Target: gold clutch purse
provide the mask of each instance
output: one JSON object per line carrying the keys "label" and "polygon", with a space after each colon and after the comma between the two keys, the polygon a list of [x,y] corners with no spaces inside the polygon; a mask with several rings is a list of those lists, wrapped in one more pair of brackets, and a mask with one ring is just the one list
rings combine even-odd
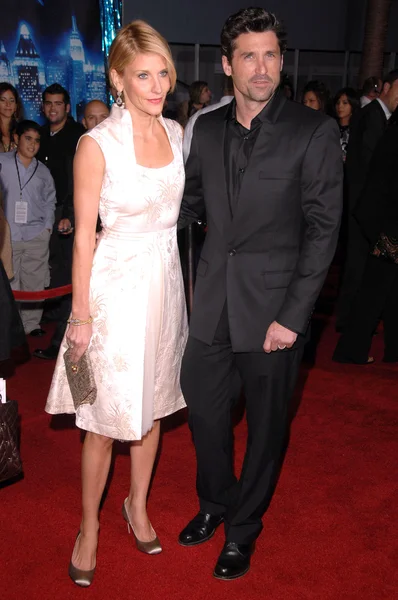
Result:
{"label": "gold clutch purse", "polygon": [[71,350],[69,347],[64,354],[64,360],[68,382],[73,400],[75,410],[77,410],[81,405],[86,404],[92,405],[96,399],[97,391],[91,362],[87,349],[76,364],[71,359]]}

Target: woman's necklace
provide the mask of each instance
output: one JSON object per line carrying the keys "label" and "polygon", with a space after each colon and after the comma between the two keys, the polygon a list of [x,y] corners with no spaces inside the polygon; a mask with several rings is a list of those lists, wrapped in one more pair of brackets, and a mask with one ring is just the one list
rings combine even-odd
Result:
{"label": "woman's necklace", "polygon": [[13,149],[14,145],[13,147],[12,138],[10,137],[8,138],[9,140],[8,144],[5,137],[1,137],[3,138],[1,139],[4,150],[4,152],[8,152]]}

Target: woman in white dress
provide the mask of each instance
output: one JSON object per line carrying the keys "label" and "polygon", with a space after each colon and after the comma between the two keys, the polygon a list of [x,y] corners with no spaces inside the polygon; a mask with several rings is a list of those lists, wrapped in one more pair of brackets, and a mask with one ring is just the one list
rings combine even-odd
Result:
{"label": "woman in white dress", "polygon": [[[77,361],[88,347],[98,391],[94,405],[81,405],[76,412],[76,425],[87,431],[82,454],[82,520],[70,563],[69,574],[78,585],[89,586],[94,576],[99,525],[99,505],[109,471],[113,439],[131,441],[131,482],[129,494],[123,505],[123,515],[134,535],[138,550],[154,555],[163,550],[147,516],[146,500],[159,438],[159,419],[185,407],[179,383],[180,366],[187,335],[185,300],[176,236],[176,225],[184,184],[181,127],[175,122],[163,118],[161,114],[166,95],[175,86],[176,74],[168,44],[159,33],[142,21],[134,21],[119,32],[112,45],[109,57],[110,80],[118,96],[109,118],[82,137],[77,150],[74,165],[75,236],[73,268],[73,297],[71,322],[60,351],[46,407],[50,414],[75,412],[66,376],[63,354],[70,346],[73,361]],[[95,254],[95,230],[99,210],[103,229]]]}

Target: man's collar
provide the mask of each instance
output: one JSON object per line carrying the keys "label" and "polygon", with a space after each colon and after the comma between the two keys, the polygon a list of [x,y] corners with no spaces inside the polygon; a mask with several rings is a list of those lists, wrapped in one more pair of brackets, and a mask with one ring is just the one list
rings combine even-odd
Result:
{"label": "man's collar", "polygon": [[49,123],[49,127],[50,135],[53,136],[54,136],[61,132],[66,126],[68,122],[67,119],[62,126],[54,131],[51,130],[51,126]]}
{"label": "man's collar", "polygon": [[[275,122],[282,108],[286,101],[286,98],[278,87],[273,96],[265,106],[252,120],[261,123],[268,122],[273,123]],[[235,97],[228,106],[225,116],[226,121],[232,120],[236,120],[236,101]]]}
{"label": "man's collar", "polygon": [[69,114],[68,113],[66,120],[63,125],[63,126],[56,130],[55,132],[51,132],[51,126],[49,122],[48,121],[46,125],[52,136],[53,136],[59,133],[65,129],[68,129],[71,125],[76,123],[76,122],[73,117]]}
{"label": "man's collar", "polygon": [[377,98],[376,101],[378,101],[382,108],[384,112],[387,119],[388,120],[389,120],[392,114],[391,112],[385,104],[380,98]]}

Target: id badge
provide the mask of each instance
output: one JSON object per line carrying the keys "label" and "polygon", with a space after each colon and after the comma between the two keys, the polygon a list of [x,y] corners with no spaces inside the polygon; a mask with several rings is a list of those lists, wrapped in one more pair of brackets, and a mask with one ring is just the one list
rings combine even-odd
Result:
{"label": "id badge", "polygon": [[15,204],[15,223],[18,224],[27,224],[28,218],[28,203],[25,201],[17,201]]}

